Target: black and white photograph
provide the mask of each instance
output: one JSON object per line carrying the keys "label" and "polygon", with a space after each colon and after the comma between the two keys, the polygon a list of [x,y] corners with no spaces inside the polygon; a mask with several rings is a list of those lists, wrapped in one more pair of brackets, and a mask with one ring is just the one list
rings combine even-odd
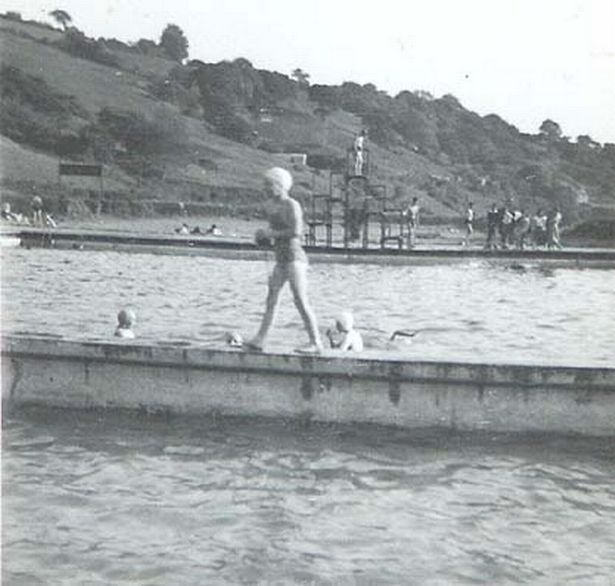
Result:
{"label": "black and white photograph", "polygon": [[219,0],[0,0],[0,164],[1,582],[4,586],[400,585],[615,585],[615,0]]}

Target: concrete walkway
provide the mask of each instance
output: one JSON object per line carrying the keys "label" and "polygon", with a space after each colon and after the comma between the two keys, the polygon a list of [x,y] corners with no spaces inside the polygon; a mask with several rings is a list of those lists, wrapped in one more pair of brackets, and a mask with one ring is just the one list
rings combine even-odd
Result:
{"label": "concrete walkway", "polygon": [[2,339],[2,398],[8,405],[37,404],[78,408],[124,408],[158,412],[301,418],[344,423],[371,423],[409,428],[434,427],[469,430],[572,433],[595,436],[615,436],[615,369],[531,364],[495,364],[409,360],[393,354],[372,351],[353,356],[329,349],[320,355],[302,355],[286,351],[251,353],[224,347],[218,349],[195,344],[180,344],[66,339],[59,336],[5,335]]}
{"label": "concrete walkway", "polygon": [[[125,252],[150,252],[156,254],[182,254],[244,259],[266,259],[271,250],[259,248],[251,242],[190,235],[177,236],[138,235],[129,233],[62,229],[47,230],[39,229],[3,229],[2,231],[3,238],[14,245],[18,242],[21,246],[87,250],[115,250]],[[552,263],[562,266],[589,266],[609,268],[615,268],[615,249],[603,248],[568,248],[561,250],[530,249],[522,251],[510,249],[506,250],[487,251],[479,247],[419,246],[411,250],[393,248],[327,247],[305,247],[311,260],[317,262],[349,262],[385,264],[413,264],[419,262],[455,261],[473,259],[484,259],[509,263],[535,261]]]}

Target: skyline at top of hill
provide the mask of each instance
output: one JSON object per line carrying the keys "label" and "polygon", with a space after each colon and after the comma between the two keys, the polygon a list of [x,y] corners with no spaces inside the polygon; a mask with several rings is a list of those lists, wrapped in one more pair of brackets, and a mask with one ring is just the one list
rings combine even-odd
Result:
{"label": "skyline at top of hill", "polygon": [[[347,149],[362,128],[369,132],[369,179],[394,205],[401,205],[411,197],[421,198],[424,214],[438,220],[457,215],[467,202],[474,201],[480,211],[496,201],[508,201],[526,209],[559,205],[571,221],[596,207],[615,208],[615,144],[601,144],[584,134],[570,140],[557,122],[546,118],[535,133],[523,133],[496,114],[482,116],[464,107],[452,93],[436,98],[426,91],[400,92],[393,97],[370,83],[345,82],[337,86],[306,82],[304,73],[296,70],[291,76],[256,67],[246,58],[205,63],[186,51],[188,40],[179,26],[166,25],[159,44],[148,38],[127,44],[114,38],[87,38],[65,12],[57,12],[55,26],[22,20],[18,13],[2,14],[0,32],[2,52],[0,128],[3,166],[0,178],[13,204],[42,188],[59,200],[73,188],[57,185],[57,158],[105,164],[106,185],[116,199],[138,207],[145,201],[178,201],[232,209],[239,201],[253,207],[259,198],[259,175],[272,164],[290,164],[296,176],[296,194],[304,198],[316,191],[340,187],[316,178],[323,171],[342,172],[348,163]],[[289,161],[287,153],[303,153],[302,163]],[[89,197],[87,189],[71,197]]]}
{"label": "skyline at top of hill", "polygon": [[143,38],[157,40],[167,23],[177,23],[189,39],[190,58],[211,62],[245,56],[257,67],[289,73],[298,67],[310,74],[312,83],[338,84],[351,80],[362,84],[371,83],[393,95],[403,90],[426,90],[436,95],[453,94],[467,107],[482,115],[496,113],[525,132],[536,133],[543,119],[557,120],[566,136],[590,135],[597,142],[615,142],[615,119],[611,112],[615,97],[615,40],[610,30],[615,14],[615,5],[607,0],[530,2],[525,0],[505,4],[474,0],[462,3],[439,0],[428,4],[383,0],[377,3],[338,1],[287,2],[268,0],[254,4],[232,0],[215,4],[209,1],[174,4],[136,0],[129,5],[107,0],[88,5],[78,0],[69,0],[52,5],[45,0],[4,0],[5,9],[21,12],[24,17],[50,22],[49,11],[56,9],[67,10],[76,26],[90,36],[114,37],[131,43]]}

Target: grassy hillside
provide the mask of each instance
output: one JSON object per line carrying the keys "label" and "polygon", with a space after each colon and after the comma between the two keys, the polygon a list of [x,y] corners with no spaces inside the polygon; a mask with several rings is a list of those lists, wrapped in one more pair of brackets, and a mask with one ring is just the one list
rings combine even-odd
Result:
{"label": "grassy hillside", "polygon": [[[259,189],[261,171],[276,163],[276,156],[227,139],[211,132],[203,122],[183,115],[176,106],[155,98],[148,93],[148,75],[158,75],[162,69],[160,61],[169,69],[173,66],[173,62],[134,55],[125,59],[126,69],[110,67],[68,55],[56,47],[36,41],[30,31],[38,32],[38,27],[21,24],[17,29],[22,34],[26,31],[29,36],[21,36],[13,31],[15,23],[0,19],[0,40],[3,64],[15,67],[25,74],[39,78],[52,90],[74,98],[84,111],[82,116],[72,120],[70,125],[78,128],[87,126],[103,108],[108,107],[138,113],[148,119],[165,123],[173,119],[182,129],[182,144],[177,148],[148,157],[148,165],[162,171],[163,179],[149,178],[123,172],[116,160],[105,165],[105,187],[115,190],[124,190],[139,198],[182,201],[199,196],[206,197],[212,188],[238,188],[238,192]],[[91,156],[60,157],[57,153],[32,149],[27,141],[17,144],[6,136],[0,135],[0,180],[11,188],[10,192],[14,202],[19,190],[25,190],[28,184],[56,184],[58,180],[58,160],[92,160]],[[88,185],[87,179],[81,179],[81,189],[97,189],[98,184]],[[153,60],[157,66],[154,70],[150,68]],[[123,158],[130,160],[130,152]],[[138,164],[142,157],[135,156]]]}
{"label": "grassy hillside", "polygon": [[[569,219],[579,217],[591,204],[615,204],[615,145],[596,145],[591,139],[572,143],[552,134],[524,135],[496,116],[481,117],[464,109],[451,95],[436,100],[423,93],[403,92],[393,98],[369,85],[305,86],[279,73],[257,70],[245,59],[211,64],[194,61],[183,65],[163,57],[157,50],[146,52],[113,40],[87,39],[75,29],[65,33],[50,27],[0,17],[0,44],[2,48],[2,109],[0,113],[0,178],[4,197],[19,207],[34,193],[44,193],[51,208],[62,197],[96,200],[98,183],[86,179],[57,182],[57,161],[98,162],[104,164],[104,189],[110,193],[109,201],[136,202],[120,209],[144,210],[137,202],[188,202],[232,212],[258,205],[262,172],[276,163],[289,167],[285,152],[308,153],[308,161],[340,163],[360,128],[370,128],[371,182],[386,185],[390,199],[404,203],[414,196],[420,197],[425,218],[458,218],[468,201],[474,201],[479,215],[494,201],[512,199],[521,207],[561,205]],[[291,165],[299,198],[328,188],[328,172],[300,165]]]}

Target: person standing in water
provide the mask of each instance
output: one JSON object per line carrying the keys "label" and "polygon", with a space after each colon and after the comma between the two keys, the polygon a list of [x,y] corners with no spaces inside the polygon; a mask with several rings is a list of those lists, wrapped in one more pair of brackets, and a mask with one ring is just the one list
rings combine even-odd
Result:
{"label": "person standing in water", "polygon": [[266,194],[273,201],[268,213],[269,229],[265,231],[261,230],[257,231],[257,240],[262,242],[268,239],[272,240],[275,259],[275,264],[269,282],[265,311],[257,334],[250,340],[244,343],[245,347],[257,350],[262,350],[275,315],[280,293],[286,282],[290,284],[294,302],[300,314],[309,337],[309,345],[297,350],[306,353],[316,353],[322,350],[322,342],[318,331],[316,318],[308,300],[307,279],[308,259],[301,245],[303,230],[303,216],[300,204],[288,194],[292,186],[292,175],[284,169],[276,167],[266,171],[264,185]]}
{"label": "person standing in water", "polygon": [[136,337],[133,329],[136,323],[136,314],[130,309],[123,309],[119,311],[117,318],[118,320],[118,324],[114,336],[127,339],[133,339]]}
{"label": "person standing in water", "polygon": [[359,352],[363,351],[364,346],[362,336],[354,327],[354,318],[352,313],[348,311],[343,311],[337,318],[335,322],[336,327],[335,331],[327,330],[326,334],[329,340],[331,348],[336,348],[342,351],[350,351]]}

